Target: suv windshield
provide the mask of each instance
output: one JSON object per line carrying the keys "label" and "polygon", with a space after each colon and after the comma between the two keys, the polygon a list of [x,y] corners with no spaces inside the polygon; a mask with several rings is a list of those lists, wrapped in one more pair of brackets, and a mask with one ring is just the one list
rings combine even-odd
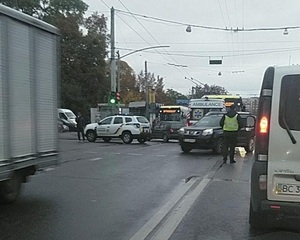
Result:
{"label": "suv windshield", "polygon": [[137,117],[138,122],[141,123],[149,123],[149,120],[148,122],[147,118],[140,116],[141,117]]}
{"label": "suv windshield", "polygon": [[222,117],[222,115],[212,115],[208,116],[205,116],[200,120],[196,123],[195,122],[194,126],[201,127],[218,127],[220,126],[219,123]]}

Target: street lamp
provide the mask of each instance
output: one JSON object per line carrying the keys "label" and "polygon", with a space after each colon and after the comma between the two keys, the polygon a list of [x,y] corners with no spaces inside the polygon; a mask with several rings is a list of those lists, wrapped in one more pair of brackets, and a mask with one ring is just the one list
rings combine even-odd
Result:
{"label": "street lamp", "polygon": [[[140,52],[146,50],[160,48],[166,48],[171,46],[161,45],[163,46],[152,46],[146,47],[139,49],[133,51],[126,54],[122,56],[120,56],[119,51],[117,52],[118,58],[117,66],[118,66],[117,84],[118,93],[120,90],[120,60],[123,58],[135,53]],[[146,96],[145,97],[145,107],[146,109],[145,114],[148,119],[149,111],[149,90],[147,75],[147,61],[145,61],[145,89],[146,87],[145,92]]]}

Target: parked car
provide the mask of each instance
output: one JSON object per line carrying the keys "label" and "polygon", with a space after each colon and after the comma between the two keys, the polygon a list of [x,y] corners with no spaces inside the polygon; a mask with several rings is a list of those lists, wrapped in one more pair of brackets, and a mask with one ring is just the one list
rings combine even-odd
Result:
{"label": "parked car", "polygon": [[[223,131],[219,124],[220,120],[225,113],[219,112],[208,112],[203,118],[193,125],[188,127],[185,127],[179,130],[179,143],[183,152],[189,152],[193,149],[212,149],[216,154],[221,154],[223,149]],[[255,123],[255,116],[247,112],[239,112],[242,119],[243,125],[242,129],[238,133],[237,146],[245,148],[246,152],[252,152],[254,149]]]}
{"label": "parked car", "polygon": [[60,132],[60,133],[69,131],[69,127],[65,125],[64,124],[62,120],[58,118],[58,132]]}
{"label": "parked car", "polygon": [[77,124],[75,120],[76,118],[76,116],[71,110],[67,109],[58,109],[58,117],[63,123],[65,125],[69,128],[70,131],[76,131],[77,129]]}
{"label": "parked car", "polygon": [[167,142],[171,139],[175,139],[177,140],[179,136],[178,130],[183,127],[184,127],[184,124],[182,122],[178,121],[160,121],[153,127],[151,135],[151,139],[163,139],[163,142]]}
{"label": "parked car", "polygon": [[113,138],[121,138],[125,144],[129,144],[134,140],[132,139],[137,139],[140,143],[144,143],[145,141],[150,140],[151,133],[150,124],[146,117],[140,116],[129,116],[117,115],[115,116],[110,116],[105,118],[97,123],[93,123],[86,125],[84,132],[89,142],[94,142],[98,138],[102,138],[105,142],[109,142]]}

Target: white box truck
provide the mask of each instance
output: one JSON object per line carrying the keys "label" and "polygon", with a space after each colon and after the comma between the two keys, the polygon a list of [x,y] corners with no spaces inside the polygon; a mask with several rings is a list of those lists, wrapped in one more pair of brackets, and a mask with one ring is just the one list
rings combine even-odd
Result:
{"label": "white box truck", "polygon": [[59,31],[58,29],[44,22],[12,9],[0,4],[0,94],[1,98],[0,105],[0,202],[13,202],[19,194],[21,183],[26,181],[28,176],[34,174],[37,169],[57,164],[59,159],[58,150],[58,133],[57,120],[59,65],[58,55]]}

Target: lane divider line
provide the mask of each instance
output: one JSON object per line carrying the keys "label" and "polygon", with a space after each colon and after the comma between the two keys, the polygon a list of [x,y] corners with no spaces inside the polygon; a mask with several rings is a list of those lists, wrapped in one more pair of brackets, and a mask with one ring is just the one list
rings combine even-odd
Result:
{"label": "lane divider line", "polygon": [[222,161],[217,161],[207,174],[203,178],[195,177],[188,181],[183,188],[179,189],[169,202],[164,206],[129,240],[143,240],[147,239],[156,240],[165,240],[169,239],[190,208],[191,208],[197,199],[211,180],[216,172],[221,167]]}
{"label": "lane divider line", "polygon": [[142,227],[130,240],[142,240],[146,238],[165,217],[171,210],[176,204],[189,190],[199,179],[194,178],[196,179],[192,179],[187,183],[181,187],[171,199]]}

